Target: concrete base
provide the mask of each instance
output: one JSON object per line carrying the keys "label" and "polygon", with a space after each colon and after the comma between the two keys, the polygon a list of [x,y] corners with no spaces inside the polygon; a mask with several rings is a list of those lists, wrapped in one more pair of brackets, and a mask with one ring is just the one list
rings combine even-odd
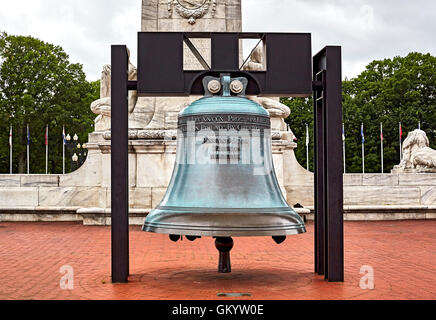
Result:
{"label": "concrete base", "polygon": [[[102,208],[84,208],[76,210],[69,208],[63,208],[63,210],[37,210],[30,208],[0,209],[0,222],[77,222],[81,222],[85,225],[90,225],[107,226],[111,225],[111,210]],[[146,217],[151,210],[152,209],[130,209],[129,225],[143,225]],[[302,208],[295,208],[294,210],[301,215],[307,215],[311,213],[310,209]]]}
{"label": "concrete base", "polygon": [[[0,210],[0,222],[79,222],[89,226],[111,226],[110,209],[94,208],[80,209],[75,212],[67,208],[63,210],[52,211],[48,210],[39,210],[35,211],[34,208],[22,208],[13,210]],[[436,206],[418,206],[414,207],[400,206],[344,206],[344,221],[386,221],[409,220],[419,220],[436,219]],[[141,226],[151,209],[131,209],[129,221],[130,225]],[[299,214],[306,217],[309,221],[314,220],[314,212],[313,208],[294,208]]]}
{"label": "concrete base", "polygon": [[[344,206],[344,221],[385,221],[408,220],[421,220],[436,219],[436,206]],[[313,207],[310,207],[310,214],[306,215],[307,220],[314,220],[314,211]]]}

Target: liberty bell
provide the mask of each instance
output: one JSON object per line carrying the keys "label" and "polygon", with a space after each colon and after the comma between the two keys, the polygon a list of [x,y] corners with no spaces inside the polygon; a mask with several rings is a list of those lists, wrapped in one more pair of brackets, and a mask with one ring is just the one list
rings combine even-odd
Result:
{"label": "liberty bell", "polygon": [[170,235],[170,240],[177,241],[185,237],[191,241],[201,237],[213,237],[220,255],[219,264],[219,273],[231,272],[230,252],[233,247],[232,237],[246,237],[271,236],[278,245],[286,240],[286,236],[307,232],[302,219],[287,203],[282,194],[275,172],[272,157],[271,123],[269,114],[262,106],[244,97],[248,82],[244,77],[233,78],[228,74],[221,74],[220,77],[207,76],[202,80],[206,96],[186,107],[179,115],[177,141],[177,152],[175,168],[166,194],[159,206],[150,212],[146,219],[143,227],[144,231]]}

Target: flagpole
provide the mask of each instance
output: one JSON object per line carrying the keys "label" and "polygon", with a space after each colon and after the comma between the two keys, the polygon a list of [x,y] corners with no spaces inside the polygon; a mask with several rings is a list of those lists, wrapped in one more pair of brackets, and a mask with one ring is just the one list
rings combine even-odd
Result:
{"label": "flagpole", "polygon": [[30,158],[30,139],[29,126],[27,123],[27,173],[29,176],[30,172],[30,166],[29,162]]}
{"label": "flagpole", "polygon": [[380,126],[381,130],[381,172],[383,175],[384,171],[384,141],[383,130],[383,126],[381,122]]}
{"label": "flagpole", "polygon": [[49,131],[48,126],[47,124],[46,129],[45,143],[46,145],[46,174],[48,174],[48,129]]}
{"label": "flagpole", "polygon": [[11,124],[10,129],[10,136],[9,140],[10,148],[10,173],[12,176],[13,172],[13,149],[12,145],[13,139],[12,141],[13,128]]}
{"label": "flagpole", "polygon": [[310,142],[309,133],[309,127],[306,123],[306,149],[307,165],[307,170],[308,172],[310,168],[309,167],[309,146]]}
{"label": "flagpole", "polygon": [[346,172],[346,142],[344,123],[342,125],[342,132],[343,148],[343,153],[344,169],[344,175]]}
{"label": "flagpole", "polygon": [[362,171],[364,175],[365,173],[365,158],[364,141],[364,126],[362,122],[361,132],[362,140]]}
{"label": "flagpole", "polygon": [[63,147],[63,174],[65,174],[65,128],[63,125],[63,139],[62,143]]}
{"label": "flagpole", "polygon": [[402,160],[402,130],[401,121],[399,124],[399,137],[400,153],[400,164]]}

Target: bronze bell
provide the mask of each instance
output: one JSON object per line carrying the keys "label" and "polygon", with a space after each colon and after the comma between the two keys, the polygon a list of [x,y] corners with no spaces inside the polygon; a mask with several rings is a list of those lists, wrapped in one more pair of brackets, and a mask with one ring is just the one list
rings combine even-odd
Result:
{"label": "bronze bell", "polygon": [[229,75],[223,75],[219,78],[205,77],[203,81],[206,95],[180,112],[178,124],[178,142],[176,162],[174,172],[166,194],[159,206],[149,213],[143,227],[144,231],[170,235],[171,240],[177,241],[184,236],[191,241],[203,236],[216,237],[216,246],[220,253],[219,272],[230,272],[230,251],[233,246],[232,237],[272,236],[277,243],[283,242],[287,236],[306,232],[303,220],[285,201],[277,180],[272,159],[271,126],[269,113],[260,105],[244,97],[247,80],[243,78],[232,79]]}

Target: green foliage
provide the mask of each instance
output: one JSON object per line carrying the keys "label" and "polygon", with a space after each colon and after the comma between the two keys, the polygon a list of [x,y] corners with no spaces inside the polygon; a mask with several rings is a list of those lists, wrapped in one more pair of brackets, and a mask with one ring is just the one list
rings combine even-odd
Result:
{"label": "green foliage", "polygon": [[[73,64],[69,62],[69,58],[62,48],[31,37],[19,36],[14,36],[4,33],[0,35],[0,116],[2,120],[0,126],[0,173],[9,173],[9,147],[8,142],[9,126],[13,125],[14,132],[13,136],[14,172],[24,173],[26,165],[26,146],[27,142],[26,127],[29,123],[31,139],[30,167],[31,173],[45,173],[45,126],[49,124],[49,173],[62,173],[62,125],[66,127],[66,132],[72,134],[77,133],[80,142],[86,142],[88,133],[92,131],[95,117],[90,110],[90,103],[98,98],[99,92],[99,82],[87,82],[81,64]],[[69,168],[71,154],[67,153],[66,168]]]}
{"label": "green foliage", "polygon": [[[365,130],[365,166],[366,172],[381,172],[380,147],[380,123],[383,123],[384,141],[384,171],[389,172],[399,161],[399,121],[403,125],[403,140],[409,132],[418,128],[418,123],[421,122],[421,129],[427,133],[432,148],[436,148],[436,58],[429,54],[411,53],[405,57],[399,57],[371,62],[357,78],[343,81],[343,101],[346,142],[346,156],[347,172],[362,172],[360,127],[363,122]],[[300,139],[296,155],[300,163],[305,167],[306,159],[305,142],[305,123],[310,123],[311,132],[311,149],[313,145],[313,108],[311,99],[281,99],[284,103],[291,107],[292,113],[288,120],[294,132]],[[309,160],[313,163],[313,153]]]}
{"label": "green foliage", "polygon": [[290,126],[292,130],[298,139],[298,147],[295,151],[297,160],[305,168],[307,167],[306,146],[306,125],[309,125],[309,133],[310,137],[309,142],[309,168],[312,172],[314,168],[314,123],[313,102],[313,98],[291,98],[293,99],[282,98],[281,102],[289,106],[291,110],[291,114],[286,121]]}

